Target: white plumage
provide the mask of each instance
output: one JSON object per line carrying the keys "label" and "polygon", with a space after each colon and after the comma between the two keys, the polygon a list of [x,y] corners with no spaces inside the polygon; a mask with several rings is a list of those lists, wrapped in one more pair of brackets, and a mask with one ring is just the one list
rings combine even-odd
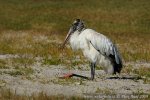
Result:
{"label": "white plumage", "polygon": [[64,43],[65,44],[68,39],[73,50],[76,50],[81,49],[83,53],[83,54],[91,63],[91,79],[94,79],[95,69],[95,65],[97,64],[101,65],[104,69],[106,73],[111,74],[115,74],[117,71],[119,74],[122,67],[122,63],[121,58],[118,51],[116,47],[112,42],[112,41],[102,34],[99,33],[91,29],[85,29],[83,22],[79,19],[77,19],[74,23],[72,27],[71,27],[69,32]]}

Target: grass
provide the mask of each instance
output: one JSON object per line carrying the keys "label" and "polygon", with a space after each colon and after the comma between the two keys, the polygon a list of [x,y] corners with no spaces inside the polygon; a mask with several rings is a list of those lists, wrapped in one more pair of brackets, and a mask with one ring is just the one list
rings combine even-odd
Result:
{"label": "grass", "polygon": [[84,79],[78,79],[68,78],[66,79],[60,79],[52,80],[54,84],[66,85],[70,85],[74,84],[79,85],[84,85]]}
{"label": "grass", "polygon": [[0,58],[0,69],[7,69],[8,67],[6,65],[6,61],[5,60],[1,60]]}
{"label": "grass", "polygon": [[[0,54],[17,54],[15,53],[26,54],[24,53],[31,54],[37,56],[42,56],[49,55],[59,57],[59,52],[60,54],[59,48],[60,44],[56,42],[51,43],[47,43],[43,40],[39,41],[34,41],[34,38],[40,34],[44,36],[48,39],[56,40],[63,40],[72,22],[76,18],[80,18],[84,20],[87,27],[92,28],[106,35],[111,38],[114,42],[118,44],[119,49],[125,61],[135,61],[142,60],[149,61],[150,57],[150,50],[149,52],[150,46],[149,41],[150,33],[149,35],[150,29],[150,6],[149,8],[150,3],[149,0],[125,0],[127,1],[121,0],[111,0],[107,1],[103,0],[99,1],[99,0],[94,1],[90,0],[88,2],[84,0],[78,1],[59,0],[55,1],[51,0],[38,1],[32,0],[13,0],[15,1],[8,0],[0,1],[0,32],[1,36],[0,41],[1,42],[0,49]],[[64,56],[68,56],[72,54],[69,49]]]}
{"label": "grass", "polygon": [[58,65],[64,63],[60,60],[62,59],[60,59],[57,57],[58,58],[52,57],[54,58],[46,58],[48,57],[44,58],[43,64],[46,65]]}
{"label": "grass", "polygon": [[[148,67],[146,67],[142,66],[144,67],[135,68],[131,65],[129,65],[125,67],[122,71],[122,73],[125,73],[130,75],[131,74],[135,74],[139,76],[136,78],[143,78],[141,79],[145,82],[143,83],[150,84],[150,75],[149,71],[150,73],[150,68]],[[136,80],[136,79],[135,78],[135,80]]]}
{"label": "grass", "polygon": [[3,100],[11,100],[9,99],[14,100],[85,100],[85,98],[76,96],[72,96],[68,97],[70,96],[67,97],[63,95],[59,94],[61,95],[54,95],[48,96],[48,95],[43,93],[43,92],[37,94],[33,94],[30,96],[24,96],[26,95],[22,96],[18,95],[9,90],[10,89],[5,90],[1,89],[1,93],[0,93],[3,97],[0,96],[0,99]]}
{"label": "grass", "polygon": [[[13,76],[24,75],[30,78],[28,75],[35,73],[32,68],[35,62],[37,57],[42,57],[42,64],[51,65],[65,65],[69,69],[73,68],[82,64],[86,64],[88,63],[83,56],[81,52],[73,53],[70,48],[66,48],[62,51],[60,48],[61,44],[64,39],[69,28],[74,19],[79,18],[84,19],[87,28],[91,28],[111,38],[114,43],[116,43],[122,56],[124,63],[129,62],[134,62],[138,61],[143,62],[150,62],[150,13],[150,0],[88,0],[0,0],[0,55],[10,54],[20,56],[16,58],[6,59],[0,59],[0,69],[13,69],[16,71],[6,71],[3,73],[0,70],[0,74],[4,74],[8,74]],[[149,83],[148,78],[150,77],[149,72],[149,68],[143,67],[139,69],[135,69],[131,66],[128,66],[123,69],[123,72],[128,73],[134,73],[146,78],[144,82]],[[23,100],[30,97],[21,97],[14,94],[11,94],[12,98],[23,99]],[[56,95],[51,97],[46,96],[42,96],[42,98],[46,98],[57,99]],[[69,83],[70,82],[78,81],[79,80],[65,80]],[[76,57],[76,55],[80,55],[79,61]],[[41,97],[34,97],[34,96],[30,98],[36,99]],[[80,70],[83,69],[80,67],[76,67]],[[97,71],[102,68],[97,67]],[[38,95],[44,95],[43,93]]]}
{"label": "grass", "polygon": [[148,67],[143,67],[145,66],[137,68],[136,68],[131,65],[129,65],[125,67],[122,71],[123,73],[127,73],[128,74],[133,73],[137,74],[141,76],[150,77],[150,72],[149,74],[150,68]]}
{"label": "grass", "polygon": [[[1,100],[5,100],[9,99],[14,100],[29,100],[27,99],[31,100],[29,99],[36,100],[86,100],[95,99],[99,99],[94,96],[98,96],[97,97],[101,95],[99,94],[92,94],[94,95],[89,94],[85,94],[86,96],[86,97],[70,96],[71,97],[67,96],[67,97],[63,95],[60,95],[62,94],[55,96],[57,95],[53,95],[49,96],[45,94],[42,92],[41,92],[37,94],[33,94],[30,96],[25,96],[25,95],[23,96],[17,95],[8,89],[6,90],[1,89],[2,92],[0,94],[4,96],[2,97],[0,97]],[[138,96],[142,98],[142,100],[149,100],[150,96],[150,95],[144,94],[138,93],[140,94],[135,93],[134,96]],[[113,96],[117,97],[117,94],[116,96],[111,94],[112,95],[104,94],[106,95],[102,95],[100,96],[105,96],[105,98],[107,98],[106,96],[111,97],[109,96]],[[142,97],[142,95],[145,95],[145,97]],[[127,96],[129,95],[125,95],[123,96]],[[120,96],[122,96],[121,93]],[[131,97],[130,100],[132,100]],[[135,100],[134,98],[133,100]]]}
{"label": "grass", "polygon": [[114,90],[106,88],[104,89],[97,88],[95,92],[95,93],[108,94],[113,94],[112,90],[113,91]]}
{"label": "grass", "polygon": [[28,75],[30,75],[34,73],[34,70],[31,68],[20,68],[15,70],[9,71],[3,71],[4,74],[8,74],[12,76],[17,77],[19,75],[28,77]]}
{"label": "grass", "polygon": [[34,58],[26,57],[21,57],[17,58],[10,59],[11,61],[11,66],[15,67],[15,69],[19,67],[20,66],[24,67],[25,68],[29,67],[29,66],[34,64],[35,60],[34,62]]}
{"label": "grass", "polygon": [[136,70],[134,70],[134,74],[135,73],[141,76],[149,77],[150,79],[150,75],[149,71],[150,73],[150,68],[146,68],[142,67]]}
{"label": "grass", "polygon": [[89,0],[88,2],[84,2],[87,0],[77,1],[59,0],[55,1],[51,0],[40,1],[28,0],[16,0],[14,1],[8,0],[4,1],[1,1],[1,29],[25,30],[35,29],[39,30],[61,31],[65,32],[65,31],[68,27],[65,25],[69,25],[72,20],[78,17],[82,18],[87,22],[89,23],[89,26],[96,26],[97,29],[104,30],[103,27],[108,32],[112,31],[116,33],[116,32],[120,31],[129,32],[133,31],[134,32],[148,32],[149,30],[149,15],[148,11],[150,10],[149,8],[149,4],[150,2],[147,0],[142,0],[144,1],[138,0],[139,1],[131,0],[133,1],[128,0],[124,1],[125,0],[114,0],[116,1],[111,0],[107,1],[103,0],[99,1],[95,1]]}

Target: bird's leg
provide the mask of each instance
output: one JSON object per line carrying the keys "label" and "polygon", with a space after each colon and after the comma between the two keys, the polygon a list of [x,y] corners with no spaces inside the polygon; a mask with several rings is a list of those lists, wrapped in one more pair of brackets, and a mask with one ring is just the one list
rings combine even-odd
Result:
{"label": "bird's leg", "polygon": [[95,63],[91,63],[90,65],[91,69],[91,80],[95,79],[94,78],[95,72]]}

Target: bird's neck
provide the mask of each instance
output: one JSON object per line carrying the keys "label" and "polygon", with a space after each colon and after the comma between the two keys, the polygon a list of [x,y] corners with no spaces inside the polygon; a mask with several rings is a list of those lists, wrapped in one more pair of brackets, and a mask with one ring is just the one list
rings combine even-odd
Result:
{"label": "bird's neck", "polygon": [[78,50],[79,48],[79,33],[80,32],[76,31],[71,35],[70,42],[71,46],[73,50]]}
{"label": "bird's neck", "polygon": [[80,35],[86,28],[85,27],[80,30],[76,30],[79,32]]}
{"label": "bird's neck", "polygon": [[71,36],[70,40],[77,40],[79,36],[80,32],[79,31],[75,31]]}

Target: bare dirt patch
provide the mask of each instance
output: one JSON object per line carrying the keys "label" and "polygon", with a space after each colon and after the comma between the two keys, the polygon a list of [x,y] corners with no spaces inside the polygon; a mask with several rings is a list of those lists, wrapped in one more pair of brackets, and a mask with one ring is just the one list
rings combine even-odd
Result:
{"label": "bare dirt patch", "polygon": [[[150,93],[150,83],[145,83],[143,78],[138,75],[136,75],[132,73],[129,74],[123,73],[119,75],[111,76],[113,75],[106,75],[103,70],[96,70],[96,79],[93,81],[83,79],[75,77],[74,77],[67,79],[60,79],[59,77],[66,73],[73,73],[82,75],[90,77],[90,71],[88,67],[90,66],[86,65],[82,65],[83,68],[83,66],[88,69],[87,70],[73,69],[68,69],[63,65],[44,65],[40,62],[36,62],[32,68],[34,72],[31,74],[26,76],[22,75],[18,75],[12,76],[13,75],[7,73],[3,73],[4,70],[10,71],[13,69],[0,69],[1,73],[0,78],[0,84],[1,90],[4,89],[9,89],[13,92],[20,95],[29,95],[36,94],[42,92],[47,94],[48,95],[56,95],[60,94],[68,96],[83,96],[83,94],[88,93],[98,93],[117,94],[126,94],[145,93]],[[7,57],[2,57],[1,55],[2,60],[4,58],[9,58]],[[144,63],[142,66],[148,65]],[[11,57],[13,56],[8,56]]]}

